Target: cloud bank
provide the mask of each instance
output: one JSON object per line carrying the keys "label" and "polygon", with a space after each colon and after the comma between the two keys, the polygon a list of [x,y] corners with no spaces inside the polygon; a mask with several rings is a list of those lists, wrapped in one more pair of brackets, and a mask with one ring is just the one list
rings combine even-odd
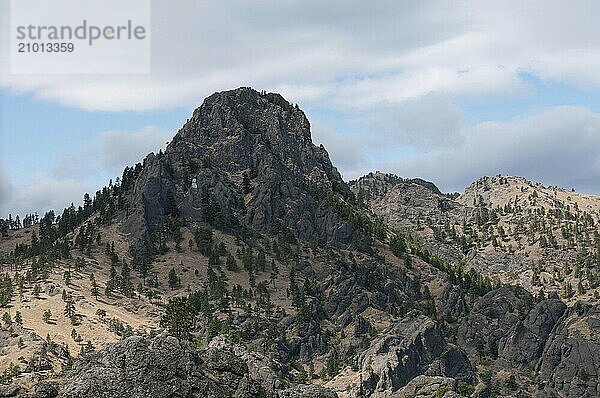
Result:
{"label": "cloud bank", "polygon": [[[570,3],[559,1],[454,2],[432,1],[412,2],[347,0],[343,4],[317,1],[255,2],[242,1],[216,2],[178,1],[176,7],[167,0],[155,0],[152,4],[152,73],[148,75],[52,75],[11,75],[7,73],[7,60],[3,61],[0,85],[16,92],[31,92],[41,98],[87,109],[113,111],[158,109],[196,104],[211,92],[243,85],[279,91],[298,102],[320,103],[353,109],[361,109],[382,103],[397,104],[433,93],[473,96],[490,96],[514,93],[528,89],[518,74],[528,71],[542,78],[598,87],[600,83],[600,26],[594,16],[600,15],[600,3],[593,1]],[[8,1],[2,0],[3,11],[7,11]],[[2,12],[3,23],[8,19],[8,12]],[[0,34],[9,34],[5,27]]]}

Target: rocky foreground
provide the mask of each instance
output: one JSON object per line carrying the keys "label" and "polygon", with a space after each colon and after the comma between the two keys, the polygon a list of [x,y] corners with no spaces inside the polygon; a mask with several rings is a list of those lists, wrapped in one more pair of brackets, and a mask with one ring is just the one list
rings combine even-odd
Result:
{"label": "rocky foreground", "polygon": [[475,306],[458,332],[457,343],[467,351],[446,341],[438,324],[422,314],[413,312],[377,336],[369,348],[359,355],[355,389],[340,389],[342,374],[324,386],[298,384],[283,375],[276,361],[232,343],[223,337],[215,337],[207,348],[198,350],[183,345],[176,339],[165,334],[154,337],[133,336],[82,356],[74,363],[73,368],[48,377],[33,374],[31,378],[21,378],[18,383],[0,386],[0,397],[73,398],[93,397],[106,398],[131,397],[208,397],[323,398],[351,396],[390,397],[489,397],[493,393],[484,382],[479,382],[467,353],[496,358],[488,367],[501,371],[513,368],[539,373],[537,397],[594,397],[600,394],[596,364],[600,362],[600,308],[583,304],[569,309],[558,299],[552,298],[536,303],[527,292],[518,288],[504,287],[483,297]]}
{"label": "rocky foreground", "polygon": [[217,338],[214,345],[200,351],[182,346],[177,339],[164,335],[153,337],[134,336],[85,356],[76,361],[73,368],[47,380],[35,383],[30,387],[14,384],[0,386],[0,397],[71,398],[95,397],[102,398],[118,398],[123,397],[140,398],[207,397],[214,398],[235,397],[328,398],[337,396],[332,391],[312,385],[285,386],[274,373],[260,363],[247,358],[248,362],[234,353],[234,346]]}

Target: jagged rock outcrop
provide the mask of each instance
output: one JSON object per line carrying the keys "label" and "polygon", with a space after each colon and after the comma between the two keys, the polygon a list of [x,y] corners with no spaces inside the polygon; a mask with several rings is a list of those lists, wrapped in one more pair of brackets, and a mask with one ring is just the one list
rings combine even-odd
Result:
{"label": "jagged rock outcrop", "polygon": [[166,216],[178,213],[190,224],[207,222],[225,229],[247,229],[259,232],[273,232],[282,226],[290,229],[301,239],[341,246],[364,248],[364,236],[359,227],[348,220],[347,214],[339,210],[347,202],[353,202],[354,196],[331,161],[325,149],[312,143],[309,122],[302,111],[277,94],[260,93],[250,88],[240,88],[235,90],[216,93],[207,98],[172,140],[163,154],[148,156],[128,196],[129,209],[124,218],[123,230],[147,243]]}
{"label": "jagged rock outcrop", "polygon": [[523,320],[534,306],[534,300],[530,293],[522,288],[506,285],[488,293],[479,299],[474,305],[466,320],[459,327],[457,335],[457,344],[465,350],[476,350],[482,355],[497,358],[500,342],[508,335],[512,328]]}
{"label": "jagged rock outcrop", "polygon": [[433,376],[425,376],[421,375],[416,377],[409,382],[395,397],[402,398],[435,398],[439,397],[450,398],[454,395],[450,394],[456,386],[456,380],[447,377]]}
{"label": "jagged rock outcrop", "polygon": [[551,334],[543,351],[539,367],[539,379],[546,387],[539,393],[539,397],[566,397],[570,398],[581,397],[600,397],[599,369],[600,359],[600,306],[578,303],[573,308],[569,308],[558,322]]}
{"label": "jagged rock outcrop", "polygon": [[282,374],[283,370],[281,364],[278,363],[257,352],[250,351],[241,345],[235,344],[231,342],[223,336],[217,336],[211,340],[207,347],[231,352],[244,361],[248,368],[248,372],[251,376],[253,380],[257,381],[265,392],[270,396],[275,394],[277,390],[284,388],[284,381],[280,379],[277,373]]}
{"label": "jagged rock outcrop", "polygon": [[369,201],[370,209],[377,215],[382,217],[391,226],[395,228],[413,227],[417,223],[427,219],[443,221],[445,213],[459,207],[458,203],[441,193],[437,187],[432,183],[418,178],[414,179],[405,179],[392,174],[379,173],[371,173],[356,180],[349,182],[349,186],[359,199]]}
{"label": "jagged rock outcrop", "polygon": [[566,310],[566,305],[561,301],[557,299],[552,299],[539,302],[529,313],[523,321],[518,322],[508,336],[500,342],[499,351],[500,358],[507,361],[512,365],[519,368],[528,368],[533,369],[541,356],[546,342],[555,325]]}
{"label": "jagged rock outcrop", "polygon": [[217,398],[226,397],[267,397],[261,385],[250,376],[245,362],[228,350],[210,348],[199,353],[183,348],[175,338],[162,336],[151,339],[134,336],[90,354],[77,362],[72,371],[68,372],[61,390],[61,397],[70,398],[96,397],[101,398],[118,398],[126,396],[131,398],[190,397],[200,396]]}
{"label": "jagged rock outcrop", "polygon": [[219,337],[214,339],[205,350],[199,352],[181,345],[177,339],[163,335],[152,338],[135,336],[107,346],[78,359],[73,368],[54,380],[42,381],[35,384],[30,392],[17,385],[3,387],[0,392],[7,396],[23,393],[19,396],[50,398],[57,396],[63,398],[119,398],[123,397],[138,398],[193,398],[197,397],[218,398],[336,398],[337,394],[325,388],[309,385],[290,386],[288,381],[278,379],[269,365],[270,360],[259,354],[250,352]]}
{"label": "jagged rock outcrop", "polygon": [[471,384],[476,380],[476,377],[472,366],[465,352],[456,347],[450,347],[431,363],[426,370],[425,375],[434,376],[446,376]]}
{"label": "jagged rock outcrop", "polygon": [[[443,354],[447,346],[439,328],[435,322],[414,310],[402,320],[391,326],[379,335],[367,350],[360,354],[359,359],[360,368],[362,372],[362,390],[368,397],[370,393],[374,397],[390,397],[417,376],[423,374],[431,364]],[[432,366],[432,372],[438,371],[442,374],[446,369],[446,364],[456,359],[451,353],[447,359],[440,358],[440,363]],[[462,363],[457,367],[464,368],[467,367]],[[461,360],[469,361],[464,355]]]}

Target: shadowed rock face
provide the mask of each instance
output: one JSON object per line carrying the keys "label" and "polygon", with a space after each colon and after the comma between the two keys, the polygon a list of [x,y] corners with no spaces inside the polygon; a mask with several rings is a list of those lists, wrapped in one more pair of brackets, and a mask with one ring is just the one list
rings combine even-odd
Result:
{"label": "shadowed rock face", "polygon": [[113,398],[128,396],[133,398],[152,397],[158,398],[203,396],[208,397],[267,397],[260,385],[249,377],[247,365],[238,357],[225,350],[209,349],[199,354],[183,348],[176,339],[169,337],[158,337],[154,339],[147,339],[140,337],[132,337],[99,351],[76,363],[74,369],[67,375],[61,394],[66,398],[100,397]]}
{"label": "shadowed rock face", "polygon": [[552,299],[539,302],[529,313],[524,320],[518,323],[510,333],[508,337],[501,342],[499,349],[500,357],[516,367],[533,369],[541,357],[544,346],[554,327],[566,310],[566,305],[561,301],[557,299]]}
{"label": "shadowed rock face", "polygon": [[470,384],[475,383],[476,377],[473,368],[466,354],[460,349],[455,347],[451,347],[430,364],[425,374],[431,376],[443,376],[466,382]]}
{"label": "shadowed rock face", "polygon": [[551,334],[543,351],[539,366],[540,380],[546,382],[546,387],[538,396],[585,397],[600,397],[600,390],[598,364],[600,364],[600,310],[599,306],[583,305],[577,305],[565,312]]}
{"label": "shadowed rock face", "polygon": [[216,93],[207,98],[169,144],[164,154],[148,156],[128,198],[130,209],[125,216],[123,230],[146,242],[166,215],[177,212],[189,223],[210,222],[224,228],[247,229],[260,232],[271,232],[280,225],[290,228],[299,238],[342,246],[363,247],[363,234],[332,203],[332,195],[342,202],[353,202],[354,197],[337,170],[331,163],[326,150],[312,143],[309,123],[304,113],[277,94],[262,94],[250,88],[242,88],[234,90]]}
{"label": "shadowed rock face", "polygon": [[475,303],[467,318],[458,329],[457,342],[459,346],[465,349],[476,349],[486,355],[497,358],[500,344],[515,325],[522,321],[533,307],[534,303],[533,296],[522,288],[511,286],[504,286],[485,295]]}

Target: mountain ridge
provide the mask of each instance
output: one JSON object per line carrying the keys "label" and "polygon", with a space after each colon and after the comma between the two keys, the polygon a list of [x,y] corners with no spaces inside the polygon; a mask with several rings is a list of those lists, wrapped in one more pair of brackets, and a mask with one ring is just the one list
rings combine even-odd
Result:
{"label": "mountain ridge", "polygon": [[[67,208],[58,218],[51,212],[24,228],[12,229],[0,241],[4,274],[1,285],[2,306],[19,310],[19,320],[10,309],[4,317],[0,340],[9,361],[0,380],[12,394],[75,397],[98,393],[113,398],[127,391],[135,398],[155,393],[192,397],[202,391],[218,397],[302,398],[315,396],[348,398],[405,396],[449,397],[464,396],[593,396],[598,390],[598,307],[592,284],[597,276],[593,254],[595,220],[560,195],[537,186],[524,190],[515,204],[513,195],[495,196],[507,186],[503,177],[481,178],[463,198],[441,193],[433,183],[380,173],[346,184],[323,148],[312,144],[309,122],[303,112],[278,95],[242,88],[213,94],[193,114],[163,152],[148,155],[143,163],[125,169],[122,180],[101,190],[80,208]],[[570,262],[571,244],[587,249],[580,267],[567,274],[560,262],[554,275],[531,265],[523,254],[532,246],[551,256],[562,252]],[[506,258],[527,269],[530,286],[506,269]],[[567,283],[582,282],[585,293],[562,291]],[[519,219],[530,228],[517,236]],[[563,226],[565,237],[550,241]],[[28,330],[46,338],[28,339]],[[524,249],[508,250],[520,241]],[[104,380],[101,389],[92,380]],[[541,235],[549,246],[540,247]],[[140,366],[156,377],[138,371]]]}

